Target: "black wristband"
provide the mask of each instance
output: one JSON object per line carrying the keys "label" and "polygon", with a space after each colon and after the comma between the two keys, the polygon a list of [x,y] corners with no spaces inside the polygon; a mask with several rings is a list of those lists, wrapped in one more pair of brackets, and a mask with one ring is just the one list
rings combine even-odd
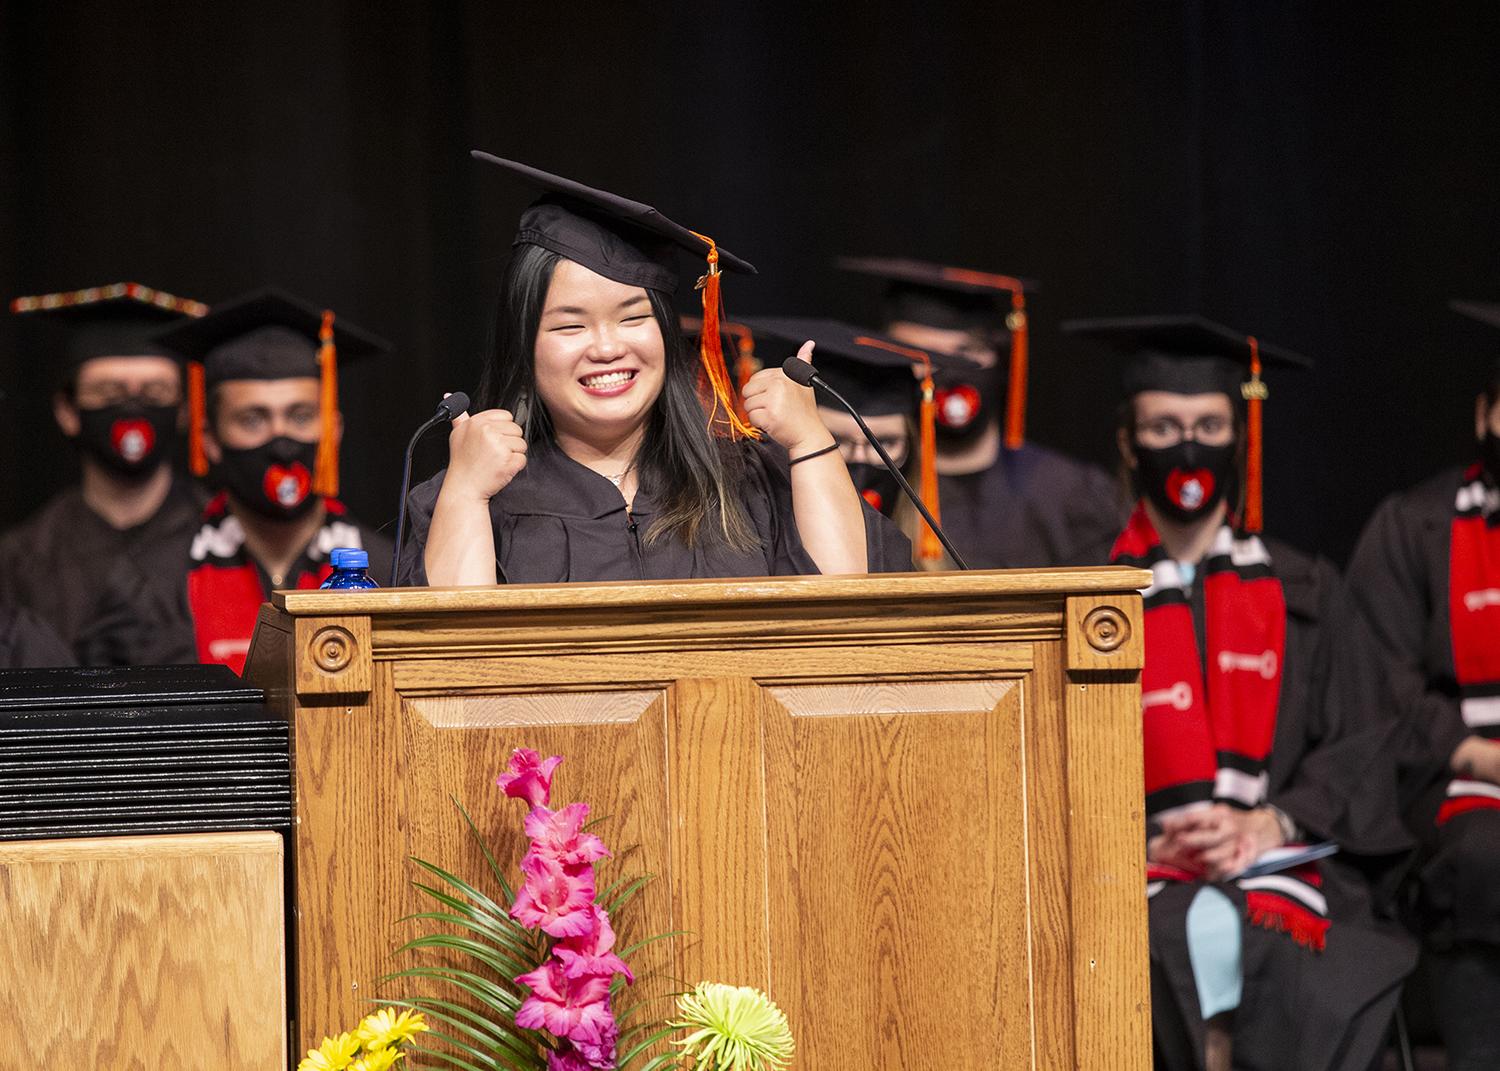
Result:
{"label": "black wristband", "polygon": [[838,443],[836,442],[826,447],[790,460],[789,467],[810,459],[824,455],[838,449]]}

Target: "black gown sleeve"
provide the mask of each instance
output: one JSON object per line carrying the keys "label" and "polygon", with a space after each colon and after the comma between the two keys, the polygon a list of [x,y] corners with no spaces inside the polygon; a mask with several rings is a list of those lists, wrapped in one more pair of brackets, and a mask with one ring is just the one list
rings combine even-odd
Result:
{"label": "black gown sleeve", "polygon": [[1350,701],[1332,681],[1335,643],[1348,617],[1345,593],[1336,569],[1322,558],[1312,560],[1298,582],[1308,603],[1303,629],[1309,630],[1298,654],[1307,659],[1307,670],[1296,691],[1303,710],[1287,713],[1301,728],[1300,752],[1288,779],[1271,792],[1269,802],[1288,814],[1313,838],[1335,840],[1343,850],[1359,855],[1380,856],[1402,852],[1411,846],[1410,838],[1399,820],[1393,770],[1386,757],[1399,728],[1393,717],[1378,708]]}
{"label": "black gown sleeve", "polygon": [[24,608],[0,605],[0,668],[72,667],[76,664],[73,654],[51,628]]}
{"label": "black gown sleeve", "polygon": [[1448,776],[1451,755],[1469,733],[1462,720],[1457,696],[1433,688],[1425,658],[1436,608],[1431,605],[1429,573],[1437,566],[1423,538],[1427,525],[1407,507],[1400,495],[1383,502],[1365,529],[1346,573],[1347,626],[1342,629],[1334,677],[1344,701],[1358,709],[1386,712],[1401,728],[1393,747],[1405,807],[1429,785]]}
{"label": "black gown sleeve", "polygon": [[406,526],[404,535],[400,575],[393,578],[394,586],[429,586],[424,561],[425,548],[436,502],[446,471],[446,468],[411,490],[406,501]]}

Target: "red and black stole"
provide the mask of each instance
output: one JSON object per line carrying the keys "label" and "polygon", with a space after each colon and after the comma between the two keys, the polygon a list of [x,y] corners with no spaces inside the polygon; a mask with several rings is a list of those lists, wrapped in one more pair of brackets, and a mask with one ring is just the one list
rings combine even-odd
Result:
{"label": "red and black stole", "polygon": [[[1449,597],[1451,639],[1463,721],[1473,734],[1500,742],[1500,490],[1486,482],[1477,463],[1465,472],[1457,494],[1450,534]],[[1477,809],[1500,809],[1500,786],[1476,780],[1453,779],[1436,820],[1440,826],[1456,815]]]}
{"label": "red and black stole", "polygon": [[[228,507],[227,496],[221,492],[205,508],[203,522],[191,545],[187,592],[200,662],[225,664],[242,673],[261,604],[269,600],[269,591],[262,580],[261,571],[245,550],[244,529]],[[348,519],[346,508],[337,500],[325,498],[326,520],[287,577],[284,586],[305,589],[317,588],[332,571],[328,559],[333,547],[362,547],[359,529]]]}
{"label": "red and black stole", "polygon": [[[1150,569],[1154,580],[1144,592],[1145,661],[1142,676],[1142,710],[1147,814],[1152,817],[1218,802],[1248,810],[1265,803],[1269,784],[1268,764],[1276,728],[1287,627],[1285,597],[1265,546],[1257,535],[1237,535],[1229,525],[1221,527],[1200,567],[1206,651],[1200,651],[1188,588],[1178,563],[1168,556],[1141,503],[1113,547],[1111,562]],[[1323,948],[1328,924],[1326,901],[1319,889],[1321,882],[1315,865],[1235,882],[1244,890],[1252,923],[1286,933],[1309,948]],[[1158,892],[1166,881],[1194,881],[1195,874],[1152,863],[1148,868],[1148,896]]]}

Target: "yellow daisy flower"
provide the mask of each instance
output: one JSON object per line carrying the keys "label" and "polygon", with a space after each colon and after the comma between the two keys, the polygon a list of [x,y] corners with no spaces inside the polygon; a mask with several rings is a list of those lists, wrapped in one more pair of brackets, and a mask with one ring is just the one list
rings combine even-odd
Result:
{"label": "yellow daisy flower", "polygon": [[399,1060],[403,1059],[404,1054],[396,1049],[390,1048],[367,1053],[363,1058],[354,1062],[347,1071],[390,1071]]}
{"label": "yellow daisy flower", "polygon": [[679,997],[677,1003],[680,1019],[668,1025],[693,1031],[689,1036],[672,1043],[683,1048],[683,1055],[692,1057],[696,1068],[717,1071],[780,1071],[787,1066],[794,1053],[794,1042],[785,1014],[765,995],[756,989],[715,983],[700,983],[694,990]]}
{"label": "yellow daisy flower", "polygon": [[421,1012],[408,1009],[398,1013],[395,1008],[389,1007],[373,1013],[364,1019],[357,1029],[356,1036],[368,1051],[389,1048],[410,1041],[419,1033],[429,1029]]}
{"label": "yellow daisy flower", "polygon": [[360,1052],[361,1041],[353,1035],[346,1032],[336,1038],[326,1037],[318,1049],[308,1051],[307,1056],[299,1063],[297,1071],[345,1071],[355,1056]]}

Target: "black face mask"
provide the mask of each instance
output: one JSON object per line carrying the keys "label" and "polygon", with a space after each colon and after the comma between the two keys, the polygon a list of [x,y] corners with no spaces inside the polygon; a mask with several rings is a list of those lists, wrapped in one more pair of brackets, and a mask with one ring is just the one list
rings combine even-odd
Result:
{"label": "black face mask", "polygon": [[1500,436],[1491,430],[1487,430],[1485,436],[1480,442],[1480,460],[1484,470],[1495,484],[1500,485]]}
{"label": "black face mask", "polygon": [[894,476],[883,464],[851,463],[847,467],[856,489],[864,500],[875,509],[888,517],[893,515],[900,492],[899,486]]}
{"label": "black face mask", "polygon": [[1236,443],[1212,447],[1188,439],[1168,448],[1152,449],[1134,445],[1137,464],[1134,476],[1138,492],[1169,517],[1182,522],[1189,522],[1201,518],[1221,501],[1231,498],[1237,482]]}
{"label": "black face mask", "polygon": [[954,380],[938,386],[934,396],[937,406],[936,438],[940,448],[962,448],[976,441],[991,421],[998,420],[1003,410],[1005,385],[1002,366],[998,364],[992,367],[970,371],[963,381]]}
{"label": "black face mask", "polygon": [[318,497],[310,493],[318,443],[304,443],[282,435],[252,449],[223,449],[219,469],[224,484],[239,503],[269,519],[290,520],[302,517],[316,505]]}
{"label": "black face mask", "polygon": [[92,457],[117,474],[128,477],[148,475],[169,455],[176,441],[177,406],[146,406],[134,401],[92,409],[80,409],[79,445]]}

